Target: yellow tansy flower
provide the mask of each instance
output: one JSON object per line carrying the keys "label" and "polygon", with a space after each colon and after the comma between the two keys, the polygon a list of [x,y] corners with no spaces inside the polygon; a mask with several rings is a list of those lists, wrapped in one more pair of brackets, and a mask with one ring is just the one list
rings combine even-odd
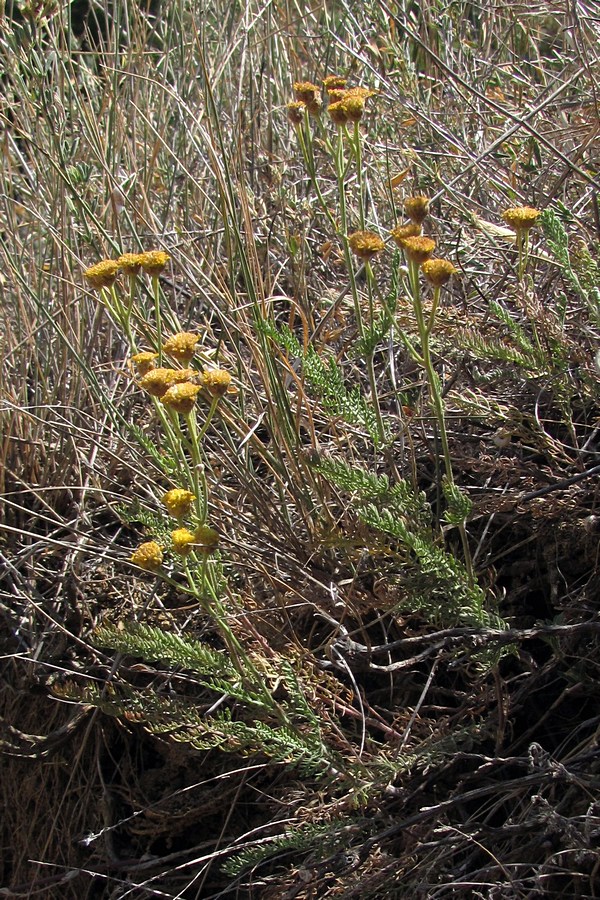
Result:
{"label": "yellow tansy flower", "polygon": [[342,99],[329,104],[327,108],[327,112],[331,119],[334,123],[341,126],[346,124],[348,121],[348,114]]}
{"label": "yellow tansy flower", "polygon": [[194,355],[196,346],[200,337],[196,334],[188,332],[180,332],[167,339],[163,345],[163,351],[167,354],[183,364],[190,362]]}
{"label": "yellow tansy flower", "polygon": [[135,368],[138,375],[142,377],[155,368],[155,362],[158,357],[157,353],[149,351],[142,351],[131,357],[130,362]]}
{"label": "yellow tansy flower", "polygon": [[396,226],[391,232],[391,236],[399,247],[403,248],[403,243],[406,238],[420,236],[422,232],[421,226],[414,222]]}
{"label": "yellow tansy flower", "polygon": [[139,255],[141,265],[146,273],[153,277],[160,275],[171,258],[165,251],[156,250],[145,252]]}
{"label": "yellow tansy flower", "polygon": [[117,262],[126,274],[131,275],[135,275],[139,273],[142,265],[142,254],[125,253],[118,258]]}
{"label": "yellow tansy flower", "polygon": [[404,207],[405,213],[414,223],[421,224],[427,216],[429,212],[429,198],[423,195],[418,195],[416,196],[408,197],[404,202]]}
{"label": "yellow tansy flower", "polygon": [[139,384],[141,388],[151,395],[161,398],[171,386],[187,382],[198,373],[192,369],[173,369],[160,367],[152,369],[140,379]]}
{"label": "yellow tansy flower", "polygon": [[526,206],[522,207],[513,207],[506,210],[502,213],[502,218],[510,228],[516,232],[530,230],[536,223],[541,214],[541,211],[531,207]]}
{"label": "yellow tansy flower", "polygon": [[320,97],[320,91],[318,86],[310,82],[306,81],[307,82],[295,82],[293,85],[296,100],[303,102],[308,105],[312,103],[318,97]]}
{"label": "yellow tansy flower", "polygon": [[167,391],[159,398],[163,404],[178,413],[184,415],[191,413],[196,401],[197,396],[200,391],[200,386],[187,382],[185,383],[175,384],[167,389]]}
{"label": "yellow tansy flower", "polygon": [[159,544],[154,541],[143,542],[131,555],[130,558],[131,562],[145,570],[154,571],[160,567],[163,561],[163,553]]}
{"label": "yellow tansy flower", "polygon": [[440,287],[446,284],[452,276],[459,272],[449,260],[437,259],[429,259],[423,262],[421,266],[422,271],[427,281],[435,287]]}
{"label": "yellow tansy flower", "polygon": [[347,83],[347,79],[343,77],[333,74],[327,76],[323,79],[323,83],[325,90],[329,92],[336,89],[344,89]]}
{"label": "yellow tansy flower", "polygon": [[408,259],[413,262],[421,264],[431,257],[435,248],[435,241],[430,238],[422,236],[417,236],[413,237],[407,237],[402,241],[401,245]]}
{"label": "yellow tansy flower", "polygon": [[369,260],[378,253],[384,250],[385,246],[384,242],[380,236],[370,231],[358,231],[348,235],[348,240],[350,248],[355,255],[364,260]]}
{"label": "yellow tansy flower", "polygon": [[179,488],[174,488],[163,495],[162,501],[170,515],[175,518],[180,520],[184,518],[188,515],[196,498],[194,494],[187,490]]}
{"label": "yellow tansy flower", "polygon": [[377,91],[362,87],[359,86],[348,89],[346,93],[347,96],[353,96],[361,98],[364,100],[377,95]]}
{"label": "yellow tansy flower", "polygon": [[365,99],[361,96],[352,94],[348,92],[341,102],[349,120],[353,122],[357,122],[360,121],[363,115],[365,103]]}
{"label": "yellow tansy flower", "polygon": [[186,528],[179,528],[172,531],[171,535],[173,551],[180,556],[186,556],[190,554],[194,548],[196,540],[194,532],[193,532]]}
{"label": "yellow tansy flower", "polygon": [[202,375],[202,387],[209,393],[211,397],[222,397],[229,392],[231,392],[231,376],[228,371],[221,369],[206,370]]}
{"label": "yellow tansy flower", "polygon": [[219,543],[220,538],[218,532],[213,528],[205,524],[197,527],[194,533],[194,536],[197,543],[197,548],[200,552],[209,553],[215,550]]}
{"label": "yellow tansy flower", "polygon": [[302,123],[304,119],[304,113],[307,107],[305,102],[299,101],[292,101],[287,104],[287,116],[289,121],[294,125],[298,125]]}
{"label": "yellow tansy flower", "polygon": [[84,276],[91,286],[96,289],[111,287],[115,280],[120,267],[117,261],[107,259],[99,262],[84,271]]}

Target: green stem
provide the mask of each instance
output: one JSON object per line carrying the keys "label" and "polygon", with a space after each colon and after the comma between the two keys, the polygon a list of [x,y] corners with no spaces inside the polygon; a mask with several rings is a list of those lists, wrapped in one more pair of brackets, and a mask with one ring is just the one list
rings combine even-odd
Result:
{"label": "green stem", "polygon": [[306,168],[320,203],[321,207],[334,231],[338,233],[339,229],[322,193],[317,176],[312,141],[312,135],[308,118],[308,113],[306,113],[306,118],[305,125],[296,125],[296,132]]}
{"label": "green stem", "polygon": [[[433,305],[429,318],[426,324],[421,299],[419,273],[419,263],[410,260],[408,264],[409,279],[421,345],[422,362],[426,373],[430,394],[430,400],[436,421],[438,426],[443,455],[446,480],[451,488],[455,485],[450,451],[445,420],[445,408],[442,393],[441,383],[433,365],[429,340],[433,329],[439,298],[440,288],[434,291]],[[471,587],[476,585],[468,539],[464,522],[460,522],[458,526],[469,583]]]}
{"label": "green stem", "polygon": [[216,396],[211,399],[211,404],[209,408],[205,422],[197,438],[198,442],[202,441],[203,438],[207,431],[216,410],[220,399],[222,399],[218,396]]}
{"label": "green stem", "polygon": [[360,230],[365,230],[365,203],[363,183],[362,146],[361,136],[360,132],[359,123],[355,121],[354,125],[353,140],[352,144],[355,156],[357,176],[359,205],[359,216]]}

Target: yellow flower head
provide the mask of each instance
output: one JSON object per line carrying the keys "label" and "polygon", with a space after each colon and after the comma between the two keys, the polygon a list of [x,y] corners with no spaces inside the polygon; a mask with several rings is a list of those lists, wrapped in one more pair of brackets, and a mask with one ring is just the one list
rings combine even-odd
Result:
{"label": "yellow flower head", "polygon": [[96,289],[111,287],[115,280],[120,267],[117,261],[107,259],[99,262],[84,271],[84,276],[92,287]]}
{"label": "yellow flower head", "polygon": [[347,93],[346,89],[336,88],[328,90],[328,95],[329,103],[332,104],[343,100]]}
{"label": "yellow flower head", "polygon": [[167,354],[183,364],[189,363],[195,354],[196,345],[199,340],[199,336],[193,333],[185,332],[180,332],[167,339],[163,345],[163,351]]}
{"label": "yellow flower head", "polygon": [[149,372],[155,368],[155,361],[158,357],[157,353],[149,351],[142,351],[131,357],[130,362],[135,368],[136,372],[140,377],[144,376]]}
{"label": "yellow flower head", "polygon": [[421,226],[413,222],[397,226],[396,226],[390,234],[398,246],[402,248],[404,240],[409,237],[416,237],[421,235],[422,231]]}
{"label": "yellow flower head", "polygon": [[202,376],[202,387],[208,392],[211,397],[222,397],[229,392],[231,392],[231,376],[228,371],[221,369],[206,370]]}
{"label": "yellow flower head", "polygon": [[404,207],[405,213],[414,223],[421,224],[429,213],[429,198],[423,195],[418,195],[407,198],[404,202]]}
{"label": "yellow flower head", "polygon": [[417,236],[413,237],[407,237],[403,240],[401,245],[407,258],[411,261],[416,263],[421,264],[430,258],[435,248],[435,240],[424,236]]}
{"label": "yellow flower head", "polygon": [[179,528],[171,532],[172,545],[173,551],[180,556],[188,556],[193,550],[207,554],[213,552],[219,544],[219,535],[216,530],[207,525],[200,525],[193,531],[186,528]]}
{"label": "yellow flower head", "polygon": [[364,260],[369,260],[378,253],[384,250],[385,246],[384,241],[375,233],[367,231],[358,231],[348,235],[348,240],[350,248],[355,255]]}
{"label": "yellow flower head", "polygon": [[163,553],[159,544],[154,541],[143,542],[131,555],[130,558],[131,562],[145,570],[151,571],[155,571],[161,566],[163,559]]}
{"label": "yellow flower head", "polygon": [[160,399],[163,404],[178,413],[184,415],[191,413],[196,401],[197,396],[200,391],[200,386],[188,382],[175,384],[167,389]]}
{"label": "yellow flower head", "polygon": [[502,218],[510,228],[516,232],[530,230],[536,223],[541,213],[541,211],[531,207],[523,206],[525,207],[513,207],[506,210],[502,213]]}
{"label": "yellow flower head", "polygon": [[126,274],[130,275],[134,275],[138,274],[141,268],[143,255],[141,254],[129,253],[125,253],[118,258],[117,262]]}
{"label": "yellow flower head", "polygon": [[344,89],[347,83],[347,79],[343,77],[333,74],[327,76],[323,79],[323,83],[324,87],[327,92],[338,89]]}
{"label": "yellow flower head", "polygon": [[196,540],[194,532],[193,532],[186,528],[178,528],[171,532],[172,545],[173,551],[180,556],[187,556],[192,552]]}
{"label": "yellow flower head", "polygon": [[458,271],[449,260],[437,259],[429,259],[422,263],[421,268],[426,279],[433,287],[440,287],[446,284],[453,275],[457,274]]}
{"label": "yellow flower head", "polygon": [[208,525],[204,524],[197,527],[194,533],[194,536],[197,544],[197,548],[200,552],[209,553],[215,550],[219,543],[220,538],[218,532]]}
{"label": "yellow flower head", "polygon": [[192,369],[173,369],[160,367],[152,369],[143,376],[139,381],[140,387],[148,393],[156,397],[162,397],[171,386],[187,382],[198,373]]}
{"label": "yellow flower head", "polygon": [[314,102],[318,98],[320,98],[320,91],[317,85],[310,82],[294,82],[293,87],[296,100],[309,105]]}
{"label": "yellow flower head", "polygon": [[365,99],[361,96],[348,92],[341,102],[349,120],[353,122],[357,122],[361,120],[364,111]]}
{"label": "yellow flower head", "polygon": [[171,258],[165,251],[156,250],[146,252],[139,254],[140,264],[146,273],[153,277],[159,276]]}
{"label": "yellow flower head", "polygon": [[175,488],[164,494],[162,501],[171,516],[179,520],[185,518],[189,513],[193,503],[196,499],[195,495],[191,492],[185,489]]}
{"label": "yellow flower head", "polygon": [[344,104],[343,99],[329,104],[327,108],[327,112],[331,119],[334,123],[341,126],[346,124],[348,121],[348,114]]}
{"label": "yellow flower head", "polygon": [[305,102],[299,101],[292,101],[287,104],[287,116],[290,123],[294,125],[298,125],[302,123],[304,119],[304,113],[307,107]]}

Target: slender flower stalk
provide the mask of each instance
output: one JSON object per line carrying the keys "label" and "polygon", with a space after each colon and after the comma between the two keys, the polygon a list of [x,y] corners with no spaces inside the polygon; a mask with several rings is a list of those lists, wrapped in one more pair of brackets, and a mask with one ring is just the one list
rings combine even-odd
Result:
{"label": "slender flower stalk", "polygon": [[536,224],[541,212],[534,208],[525,206],[523,207],[513,207],[509,208],[503,212],[502,217],[506,223],[516,233],[516,241],[518,253],[518,279],[521,284],[527,267],[529,255],[530,243],[530,231]]}
{"label": "slender flower stalk", "polygon": [[296,116],[291,117],[288,110],[288,116],[295,128],[296,133],[306,169],[316,193],[321,207],[334,231],[338,232],[338,227],[334,217],[322,193],[317,172],[313,146],[312,133],[308,109],[305,104],[302,121],[298,122]]}
{"label": "slender flower stalk", "polygon": [[[439,433],[443,456],[446,482],[451,491],[455,486],[450,449],[446,427],[445,410],[441,383],[432,360],[430,340],[433,330],[439,302],[441,288],[456,271],[453,265],[448,261],[430,259],[436,243],[431,239],[422,237],[408,237],[402,242],[407,260],[409,287],[418,328],[420,344],[420,362],[424,368],[429,388],[430,400]],[[458,526],[469,583],[472,587],[476,584],[473,568],[471,554],[464,522],[459,522]],[[422,302],[420,276],[421,270],[433,288],[433,297],[431,313],[426,317]]]}

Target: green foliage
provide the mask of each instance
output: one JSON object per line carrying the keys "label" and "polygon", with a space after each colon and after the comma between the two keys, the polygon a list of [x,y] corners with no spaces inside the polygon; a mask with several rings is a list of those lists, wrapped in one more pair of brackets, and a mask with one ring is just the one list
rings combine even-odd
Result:
{"label": "green foliage", "polygon": [[506,325],[510,333],[511,338],[518,348],[526,355],[531,357],[535,355],[535,350],[534,346],[522,327],[516,322],[508,310],[494,300],[491,300],[489,306],[490,312]]}
{"label": "green foliage", "polygon": [[547,361],[528,341],[529,346],[518,349],[503,341],[483,336],[480,332],[469,328],[457,329],[455,337],[456,341],[459,346],[472,352],[478,359],[487,360],[494,362],[498,361],[515,364],[527,371],[537,374],[547,371]]}
{"label": "green foliage", "polygon": [[96,688],[86,689],[79,695],[82,701],[95,705],[114,716],[133,712],[154,733],[169,734],[173,740],[188,743],[197,749],[216,748],[245,755],[263,753],[275,761],[296,766],[305,774],[323,774],[331,767],[334,756],[323,742],[318,718],[311,709],[290,663],[283,659],[276,674],[284,684],[289,698],[284,702],[276,702],[265,687],[264,672],[254,669],[251,662],[237,661],[242,671],[223,652],[215,650],[200,642],[144,624],[128,624],[121,628],[109,626],[98,628],[94,634],[94,641],[99,646],[111,647],[121,653],[161,661],[171,667],[189,669],[201,676],[202,684],[229,700],[238,700],[246,711],[252,709],[259,717],[249,723],[238,717],[234,720],[230,708],[221,709],[208,716],[198,713],[194,707],[176,698],[159,698],[146,692],[135,692],[128,688],[121,691],[121,698],[115,693],[108,695]]}
{"label": "green foliage", "polygon": [[466,495],[456,484],[452,483],[445,476],[442,483],[443,492],[447,505],[444,515],[445,520],[450,524],[456,525],[461,522],[465,522],[471,513],[473,504],[471,500]]}
{"label": "green foliage", "polygon": [[233,682],[236,677],[236,671],[232,663],[222,651],[216,651],[204,644],[155,627],[144,624],[129,623],[123,628],[108,626],[99,627],[94,633],[94,641],[97,646],[109,647],[124,654],[138,656],[151,660],[161,660],[171,665],[187,668],[211,678],[230,678]]}
{"label": "green foliage", "polygon": [[[221,868],[224,873],[231,876],[236,876],[246,869],[253,867],[274,856],[289,853],[299,853],[318,848],[318,858],[323,859],[346,845],[351,828],[345,816],[343,825],[335,821],[322,823],[308,824],[271,839],[261,845],[253,846],[234,854]],[[360,823],[354,827],[353,831],[366,830]]]}
{"label": "green foliage", "polygon": [[302,371],[309,385],[317,395],[328,413],[340,417],[349,424],[362,426],[375,444],[379,443],[376,417],[373,407],[365,400],[357,386],[348,391],[341,370],[333,358],[323,359],[311,344],[305,352],[300,343],[289,327],[285,325],[278,330],[270,322],[263,320],[260,326],[269,337],[292,357],[301,360]]}
{"label": "green foliage", "polygon": [[176,458],[164,447],[159,449],[143,430],[138,425],[130,424],[129,428],[131,435],[139,446],[154,462],[157,466],[166,476],[170,477],[177,473],[179,467]]}
{"label": "green foliage", "polygon": [[417,529],[426,528],[431,521],[431,511],[423,492],[415,492],[406,480],[400,480],[391,486],[386,475],[378,476],[360,466],[351,466],[341,459],[324,458],[314,468],[338,487],[354,494],[359,506],[371,502],[376,502],[385,506],[397,518],[402,520],[409,519]]}
{"label": "green foliage", "polygon": [[[431,622],[443,627],[452,627],[460,624],[470,626],[505,627],[497,615],[486,611],[484,591],[476,584],[472,584],[465,566],[452,554],[439,545],[433,537],[430,508],[423,494],[414,492],[405,480],[390,486],[387,476],[377,476],[358,466],[351,466],[340,460],[324,459],[315,467],[338,487],[353,493],[356,513],[361,522],[373,529],[390,535],[412,554],[413,566],[404,569],[403,586],[408,596],[403,605],[419,608]],[[472,504],[460,489],[445,480],[443,486],[448,505],[445,517],[450,524],[462,523],[470,513]]]}
{"label": "green foliage", "polygon": [[328,750],[321,741],[319,732],[308,728],[304,731],[288,726],[271,724],[258,719],[250,722],[232,718],[232,713],[230,709],[219,710],[213,715],[204,717],[188,707],[179,718],[170,710],[166,709],[166,715],[153,722],[148,722],[148,728],[155,733],[169,733],[174,740],[187,743],[199,750],[217,749],[230,753],[234,752],[247,757],[263,754],[274,762],[296,767],[304,776],[322,776],[330,769],[331,763]]}
{"label": "green foliage", "polygon": [[585,245],[581,244],[575,248],[571,246],[564,220],[572,218],[565,206],[557,202],[556,209],[551,207],[544,210],[540,219],[547,242],[555,258],[560,265],[565,279],[569,285],[585,302],[591,317],[597,325],[600,321],[600,266],[590,253]]}
{"label": "green foliage", "polygon": [[170,539],[171,526],[167,517],[143,508],[139,502],[135,501],[127,505],[123,504],[118,505],[115,510],[122,522],[129,525],[134,524],[142,524],[148,534],[156,537],[165,545],[169,543]]}

